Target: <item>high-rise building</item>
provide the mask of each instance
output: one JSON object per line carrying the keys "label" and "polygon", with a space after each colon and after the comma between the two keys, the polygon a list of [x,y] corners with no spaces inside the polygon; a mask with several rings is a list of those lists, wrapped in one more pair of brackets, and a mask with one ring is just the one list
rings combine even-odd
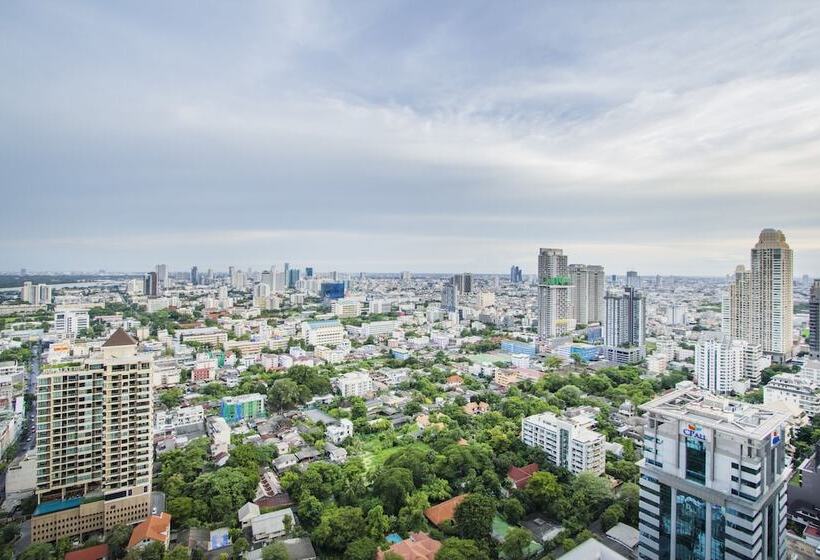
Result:
{"label": "high-rise building", "polygon": [[460,274],[453,275],[452,282],[458,291],[460,295],[468,294],[472,292],[472,277],[471,273],[464,273]]}
{"label": "high-rise building", "polygon": [[640,284],[640,279],[636,271],[627,271],[626,276],[626,286],[631,288],[638,289],[642,286]]}
{"label": "high-rise building", "polygon": [[199,285],[199,281],[200,279],[199,275],[198,268],[196,265],[191,268],[190,279],[193,286]]}
{"label": "high-rise building", "polygon": [[441,296],[442,302],[441,306],[444,311],[454,312],[458,310],[458,290],[452,282],[444,285],[442,288],[442,294]]}
{"label": "high-rise building", "polygon": [[603,267],[596,265],[573,264],[568,267],[570,277],[574,288],[572,293],[574,318],[577,323],[586,324],[601,322],[604,317],[604,295],[606,282]]}
{"label": "high-rise building", "polygon": [[816,357],[820,357],[820,279],[815,279],[812,285],[810,293],[809,312],[809,348],[812,355]]}
{"label": "high-rise building", "polygon": [[760,383],[761,365],[761,353],[758,345],[752,345],[746,341],[733,339],[728,335],[721,333],[708,333],[701,336],[695,347],[695,382],[702,388],[716,394],[727,394],[735,390],[735,383],[748,380],[749,384],[756,385]]}
{"label": "high-rise building", "polygon": [[521,269],[517,265],[513,265],[510,270],[510,283],[519,283],[523,282],[523,275]]}
{"label": "high-rise building", "polygon": [[648,423],[644,429],[644,459],[640,462],[639,557],[644,560],[675,559],[726,559],[775,560],[786,558],[786,492],[791,470],[787,465],[785,442],[788,415],[754,405],[719,397],[698,389],[689,382],[682,382],[676,389],[642,405]]}
{"label": "high-rise building", "polygon": [[164,289],[168,287],[168,281],[169,281],[167,269],[167,265],[163,264],[158,264],[155,268],[156,271],[158,284],[160,288],[160,292]]}
{"label": "high-rise building", "polygon": [[301,271],[298,269],[290,269],[289,267],[287,275],[287,284],[288,288],[295,288],[301,277]]}
{"label": "high-rise building", "polygon": [[158,276],[156,272],[152,271],[153,272],[146,273],[144,277],[143,290],[143,294],[150,297],[156,297],[161,294],[158,282]]}
{"label": "high-rise building", "polygon": [[36,493],[38,505],[31,518],[31,542],[47,542],[143,521],[150,514],[152,462],[152,354],[137,352],[137,342],[120,328],[102,346],[99,353],[93,354],[80,365],[74,364],[42,370],[37,381],[37,480]]}
{"label": "high-rise building", "polygon": [[52,287],[45,284],[37,284],[35,285],[28,281],[23,283],[23,287],[21,289],[20,299],[28,303],[36,305],[43,305],[51,303],[52,295]]}
{"label": "high-rise building", "polygon": [[575,422],[570,418],[559,417],[552,413],[548,412],[522,418],[521,439],[525,445],[539,448],[545,452],[550,462],[556,466],[565,468],[575,474],[583,472],[592,472],[599,475],[604,473],[606,455],[604,447],[605,439],[603,435]]}
{"label": "high-rise building", "polygon": [[605,296],[606,312],[604,334],[605,349],[608,360],[619,363],[630,363],[642,360],[645,353],[645,324],[646,320],[645,299],[639,291],[630,287],[608,290]]}
{"label": "high-rise building", "polygon": [[539,318],[538,335],[542,340],[567,334],[575,328],[572,294],[573,288],[567,264],[567,257],[560,248],[541,248],[539,252],[538,265],[538,302]]}
{"label": "high-rise building", "polygon": [[793,343],[792,333],[793,323],[793,254],[781,230],[763,229],[760,234],[758,242],[751,251],[751,268],[748,272],[741,266],[737,268],[734,279],[722,301],[722,330],[733,337],[745,340],[760,345],[764,353],[769,354],[781,361],[791,356]]}
{"label": "high-rise building", "polygon": [[51,331],[65,337],[74,338],[82,331],[89,328],[90,324],[89,315],[87,311],[59,311],[54,314],[54,322]]}

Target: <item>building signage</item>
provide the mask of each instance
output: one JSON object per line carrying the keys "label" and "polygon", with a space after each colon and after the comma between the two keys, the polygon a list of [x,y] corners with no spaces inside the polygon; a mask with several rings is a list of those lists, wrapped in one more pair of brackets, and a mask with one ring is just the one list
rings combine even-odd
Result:
{"label": "building signage", "polygon": [[781,440],[780,433],[777,431],[773,431],[771,434],[770,438],[771,446],[775,446],[779,444]]}
{"label": "building signage", "polygon": [[681,431],[682,435],[696,439],[706,442],[708,438],[706,433],[701,426],[693,423],[687,423],[683,425]]}

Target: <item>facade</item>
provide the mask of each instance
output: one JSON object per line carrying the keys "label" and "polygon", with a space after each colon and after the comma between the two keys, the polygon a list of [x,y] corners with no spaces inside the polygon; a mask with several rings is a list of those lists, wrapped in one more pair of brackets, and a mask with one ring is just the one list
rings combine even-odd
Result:
{"label": "facade", "polygon": [[371,377],[365,372],[359,371],[344,374],[336,379],[336,384],[342,397],[359,396],[365,396],[373,391],[373,383]]}
{"label": "facade", "polygon": [[45,542],[107,529],[120,524],[135,524],[149,516],[153,452],[152,447],[152,355],[137,353],[137,342],[120,328],[103,345],[99,353],[91,356],[80,365],[42,370],[37,379],[37,506],[31,520],[31,542]]}
{"label": "facade", "polygon": [[711,333],[701,337],[696,344],[695,353],[695,379],[699,387],[717,394],[728,394],[735,390],[735,384],[748,379],[750,384],[759,385],[760,377],[760,354],[759,347],[742,340],[734,340],[728,335],[716,333]]}
{"label": "facade", "polygon": [[320,287],[321,296],[326,299],[339,299],[345,297],[345,286],[344,282],[323,282]]}
{"label": "facade", "polygon": [[[608,361],[618,361],[610,358],[610,354],[618,354],[615,349],[626,349],[635,348],[639,349],[636,355],[638,361],[644,357],[645,337],[645,324],[646,320],[645,301],[643,295],[632,287],[627,287],[622,290],[609,290],[605,295],[606,311],[604,338]],[[628,359],[634,359],[633,353],[629,353]]]}
{"label": "facade", "polygon": [[538,330],[539,338],[543,340],[563,335],[572,331],[575,327],[572,296],[573,288],[567,264],[567,256],[563,254],[563,250],[555,248],[540,248],[538,259],[538,305],[539,317]]}
{"label": "facade", "polygon": [[458,311],[458,288],[452,283],[443,285],[442,289],[441,300],[442,301],[441,306],[444,311],[453,312]]}
{"label": "facade", "polygon": [[731,336],[760,345],[764,353],[772,355],[781,361],[790,357],[792,353],[793,303],[793,254],[781,230],[765,229],[760,234],[758,242],[751,251],[751,268],[748,272],[741,265],[737,268],[734,279],[724,297],[722,307],[723,331]]}
{"label": "facade", "polygon": [[820,412],[820,386],[810,382],[795,374],[783,373],[773,377],[763,389],[764,403],[768,404],[777,401],[784,401],[796,405],[811,417]]}
{"label": "facade", "polygon": [[88,312],[82,311],[59,311],[54,314],[53,332],[68,338],[74,338],[81,331],[89,328],[90,324],[89,316]]}
{"label": "facade", "polygon": [[254,393],[230,397],[222,397],[220,405],[220,416],[225,419],[228,423],[235,423],[244,420],[254,420],[265,417],[265,395]]}
{"label": "facade", "polygon": [[648,422],[644,434],[644,458],[640,463],[639,558],[647,560],[674,559],[706,559],[769,560],[785,558],[786,492],[791,470],[787,465],[785,438],[788,416],[762,407],[718,397],[696,388],[689,382],[682,382],[676,389],[641,406]]}
{"label": "facade", "polygon": [[302,324],[302,335],[308,343],[314,346],[322,345],[323,346],[336,346],[340,344],[344,341],[345,329],[338,320],[325,320],[323,321],[307,321]]}
{"label": "facade", "polygon": [[574,289],[572,293],[574,318],[577,323],[586,324],[602,322],[605,316],[604,299],[605,286],[606,284],[603,266],[592,265],[572,264],[569,268],[569,273]]}
{"label": "facade", "polygon": [[522,418],[521,439],[526,445],[542,449],[554,465],[565,468],[575,474],[588,471],[599,475],[605,472],[605,439],[603,435],[576,423],[572,419],[562,418],[549,412]]}
{"label": "facade", "polygon": [[816,357],[820,357],[820,279],[815,279],[811,287],[809,307],[809,348],[812,355]]}

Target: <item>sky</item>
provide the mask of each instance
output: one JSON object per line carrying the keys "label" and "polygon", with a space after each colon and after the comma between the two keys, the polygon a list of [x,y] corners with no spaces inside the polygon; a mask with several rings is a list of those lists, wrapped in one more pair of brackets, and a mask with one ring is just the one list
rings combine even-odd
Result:
{"label": "sky", "polygon": [[539,247],[562,247],[572,262],[604,265],[609,273],[724,275],[746,262],[761,228],[781,228],[795,252],[795,273],[820,275],[820,6],[815,2],[483,2],[479,1],[277,2],[48,2],[0,2],[0,216],[0,270],[145,270],[162,261],[173,270],[268,266],[279,263],[341,271],[506,272],[513,263],[533,274]]}

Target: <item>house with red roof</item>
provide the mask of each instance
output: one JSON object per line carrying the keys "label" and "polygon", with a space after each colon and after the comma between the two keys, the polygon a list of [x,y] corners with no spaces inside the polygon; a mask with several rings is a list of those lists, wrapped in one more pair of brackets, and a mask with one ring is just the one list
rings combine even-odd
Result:
{"label": "house with red roof", "polygon": [[137,525],[133,530],[129,541],[128,548],[140,548],[152,542],[161,542],[167,550],[170,539],[170,535],[171,515],[163,511],[160,515],[152,515],[146,520]]}

